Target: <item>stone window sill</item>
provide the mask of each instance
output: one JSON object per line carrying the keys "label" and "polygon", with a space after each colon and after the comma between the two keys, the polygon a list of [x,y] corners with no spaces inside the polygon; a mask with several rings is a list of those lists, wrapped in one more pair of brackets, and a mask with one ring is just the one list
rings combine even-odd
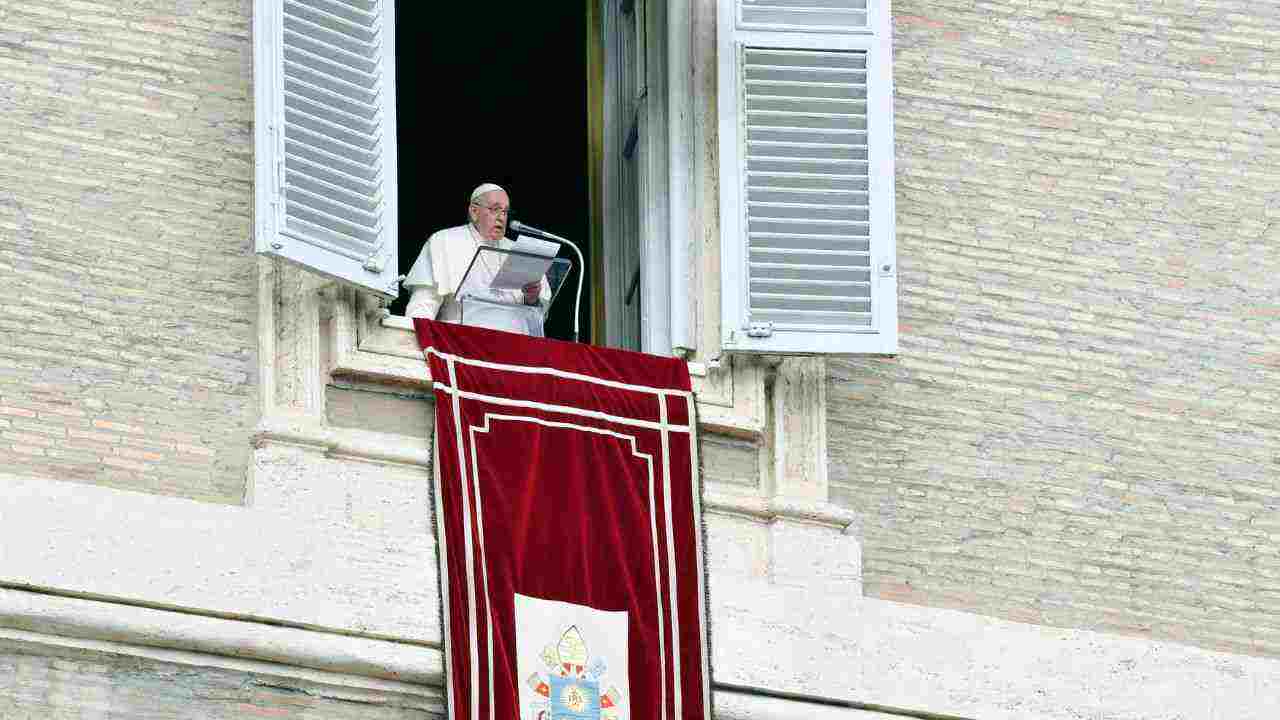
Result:
{"label": "stone window sill", "polygon": [[[388,315],[372,301],[354,297],[355,293],[343,293],[345,301],[335,302],[330,318],[328,358],[330,374],[430,389],[427,368],[417,344],[411,318]],[[748,357],[722,364],[689,363],[700,429],[755,440],[763,440],[765,419],[765,367]]]}

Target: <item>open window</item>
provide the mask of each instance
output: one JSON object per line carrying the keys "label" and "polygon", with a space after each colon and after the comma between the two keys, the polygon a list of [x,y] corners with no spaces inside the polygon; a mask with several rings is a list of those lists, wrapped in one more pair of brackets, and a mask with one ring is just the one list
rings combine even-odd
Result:
{"label": "open window", "polygon": [[[646,105],[646,1],[511,6],[494,18],[468,6],[388,0],[258,0],[255,17],[255,74],[258,107],[257,248],[383,296],[397,314],[407,299],[394,282],[412,264],[431,232],[464,222],[469,191],[481,182],[496,181],[510,192],[515,218],[574,239],[588,255],[582,324],[592,342],[667,352],[670,346],[643,340],[641,327],[662,322],[666,293],[640,276],[662,278],[663,259],[645,247],[666,236],[651,224],[654,213],[643,213],[656,142],[648,136],[652,108]],[[558,301],[548,322],[548,335],[567,337],[572,324],[572,294]]]}
{"label": "open window", "polygon": [[[470,188],[491,179],[507,186],[519,207],[534,208],[522,220],[554,229],[586,246],[588,222],[583,39],[571,37],[564,48],[546,49],[542,36],[565,26],[564,10],[524,8],[525,20],[505,13],[498,22],[468,7],[383,0],[259,0],[255,10],[255,77],[257,97],[257,249],[381,295],[398,311],[405,301],[395,280],[411,265],[430,232],[464,222]],[[581,7],[568,12],[568,23],[585,28]],[[561,325],[570,326],[568,307],[562,309]]]}
{"label": "open window", "polygon": [[726,350],[777,353],[894,353],[897,348],[896,269],[894,205],[891,26],[886,0],[771,1],[719,0],[718,45],[721,218],[722,345]]}
{"label": "open window", "polygon": [[[509,8],[498,23],[467,7],[388,0],[258,0],[256,19],[258,250],[300,263],[381,295],[395,297],[398,272],[412,263],[429,232],[463,222],[468,189],[490,179],[508,187],[519,219],[588,242],[587,299],[592,341],[665,353],[678,343],[673,325],[680,306],[678,225],[688,208],[677,207],[678,123],[667,123],[682,74],[667,74],[668,49],[686,34],[668,20],[674,0],[606,0]],[[725,350],[779,353],[891,353],[897,351],[896,254],[894,237],[891,36],[886,0],[720,1],[718,17],[722,342]],[[563,301],[561,324],[572,323]]]}

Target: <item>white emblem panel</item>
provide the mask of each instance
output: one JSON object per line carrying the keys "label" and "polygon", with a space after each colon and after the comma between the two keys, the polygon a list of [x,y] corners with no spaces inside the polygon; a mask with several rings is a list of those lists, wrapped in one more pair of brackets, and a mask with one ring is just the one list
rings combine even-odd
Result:
{"label": "white emblem panel", "polygon": [[516,593],[514,597],[518,675],[520,679],[520,716],[522,720],[630,720],[628,672],[628,619],[626,611],[604,611],[574,603],[536,598]]}

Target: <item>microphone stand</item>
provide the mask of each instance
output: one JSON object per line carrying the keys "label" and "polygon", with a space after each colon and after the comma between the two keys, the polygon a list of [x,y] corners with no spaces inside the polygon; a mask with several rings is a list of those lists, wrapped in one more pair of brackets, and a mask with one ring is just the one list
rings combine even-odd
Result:
{"label": "microphone stand", "polygon": [[581,295],[583,287],[583,278],[585,271],[585,263],[581,251],[572,241],[544,230],[534,228],[514,220],[509,223],[509,227],[517,232],[541,237],[561,243],[570,247],[577,256],[579,263],[579,272],[574,310],[573,342],[579,342],[579,324]]}

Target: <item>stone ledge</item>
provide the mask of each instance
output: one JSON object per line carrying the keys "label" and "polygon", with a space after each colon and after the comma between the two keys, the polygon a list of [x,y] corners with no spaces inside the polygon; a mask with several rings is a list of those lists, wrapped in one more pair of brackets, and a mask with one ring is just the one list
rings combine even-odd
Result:
{"label": "stone ledge", "polygon": [[819,701],[753,692],[745,689],[718,687],[714,694],[714,713],[716,720],[793,720],[800,717],[809,720],[905,720],[928,717],[932,720],[960,720],[956,718],[867,709],[844,703]]}
{"label": "stone ledge", "polygon": [[402,683],[440,685],[443,677],[443,657],[437,647],[358,637],[237,620],[0,588],[0,628],[28,633],[146,648],[161,648],[263,662]]}
{"label": "stone ledge", "polygon": [[391,435],[355,429],[330,427],[319,418],[307,415],[278,413],[263,418],[255,429],[251,440],[255,448],[272,442],[316,449],[327,455],[367,461],[427,467],[431,464],[430,437],[415,439],[400,435]]}
{"label": "stone ledge", "polygon": [[744,516],[770,523],[782,520],[787,520],[829,527],[848,534],[856,532],[857,515],[852,511],[826,502],[807,502],[776,498],[768,498],[752,495],[706,489],[703,496],[702,505],[707,512]]}

